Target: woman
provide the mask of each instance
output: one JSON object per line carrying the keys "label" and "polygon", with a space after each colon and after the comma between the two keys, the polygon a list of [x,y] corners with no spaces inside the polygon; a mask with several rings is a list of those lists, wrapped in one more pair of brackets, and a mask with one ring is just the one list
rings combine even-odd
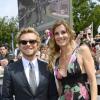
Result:
{"label": "woman", "polygon": [[[62,100],[97,100],[97,85],[96,81],[95,72],[94,62],[89,49],[87,45],[84,44],[80,46],[75,42],[74,37],[74,31],[68,26],[64,20],[62,20],[56,22],[53,27],[53,35],[52,35],[50,43],[49,42],[50,48],[50,52],[51,50],[49,61],[49,65],[50,69],[53,69],[55,74],[56,82],[59,82],[61,86],[59,86],[61,88],[62,85],[62,92],[60,88],[59,95],[60,95],[59,99]],[[58,84],[56,85],[58,86]]]}

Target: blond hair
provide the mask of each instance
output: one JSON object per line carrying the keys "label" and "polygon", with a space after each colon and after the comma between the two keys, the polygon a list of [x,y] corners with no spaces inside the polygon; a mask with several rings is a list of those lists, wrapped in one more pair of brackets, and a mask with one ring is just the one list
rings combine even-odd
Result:
{"label": "blond hair", "polygon": [[16,36],[16,40],[18,44],[20,40],[20,38],[23,34],[32,33],[36,35],[37,37],[37,41],[39,46],[41,42],[41,40],[39,34],[33,27],[29,27],[25,28],[22,28],[18,34]]}

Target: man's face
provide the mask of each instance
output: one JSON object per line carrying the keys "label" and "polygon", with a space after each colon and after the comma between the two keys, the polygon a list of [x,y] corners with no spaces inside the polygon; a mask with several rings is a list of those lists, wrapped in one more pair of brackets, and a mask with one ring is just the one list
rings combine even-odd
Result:
{"label": "man's face", "polygon": [[34,57],[35,53],[37,52],[38,48],[37,36],[33,33],[25,33],[27,34],[23,34],[20,38],[19,45],[19,47],[24,57],[27,58]]}
{"label": "man's face", "polygon": [[6,56],[6,55],[8,51],[3,45],[1,48],[0,46],[0,52],[2,56]]}

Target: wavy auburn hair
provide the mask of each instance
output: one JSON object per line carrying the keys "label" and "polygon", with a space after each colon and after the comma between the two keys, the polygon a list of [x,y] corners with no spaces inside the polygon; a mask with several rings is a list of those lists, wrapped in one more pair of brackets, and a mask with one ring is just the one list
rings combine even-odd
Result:
{"label": "wavy auburn hair", "polygon": [[73,39],[74,41],[75,37],[75,33],[72,29],[67,23],[65,20],[57,20],[54,24],[52,28],[52,36],[49,42],[50,51],[49,58],[49,62],[48,60],[49,65],[49,69],[52,70],[55,62],[56,55],[60,54],[60,48],[56,43],[54,37],[55,30],[58,26],[63,25],[66,29],[67,33],[70,37],[69,41],[70,40],[69,42],[71,43]]}

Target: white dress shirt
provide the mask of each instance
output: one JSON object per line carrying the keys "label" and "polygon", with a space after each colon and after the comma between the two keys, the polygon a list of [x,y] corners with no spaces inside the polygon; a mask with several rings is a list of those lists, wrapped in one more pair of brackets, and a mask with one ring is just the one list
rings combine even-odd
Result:
{"label": "white dress shirt", "polygon": [[[22,58],[22,62],[24,67],[24,71],[28,82],[29,82],[29,68],[30,70],[29,62],[31,62],[23,57]],[[34,65],[34,67],[36,79],[37,87],[39,84],[39,71],[37,59],[36,57],[32,62]]]}

